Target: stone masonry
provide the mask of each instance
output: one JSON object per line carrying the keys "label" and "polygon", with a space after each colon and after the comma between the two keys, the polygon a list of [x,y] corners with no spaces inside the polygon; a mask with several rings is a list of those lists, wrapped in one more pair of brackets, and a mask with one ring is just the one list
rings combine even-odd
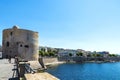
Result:
{"label": "stone masonry", "polygon": [[3,57],[6,57],[7,55],[13,57],[16,55],[22,59],[27,60],[37,60],[38,58],[38,48],[39,50],[38,41],[38,32],[34,32],[29,30],[22,29],[18,29],[20,28],[16,26],[13,26],[13,28],[3,30],[3,41],[2,43],[3,47],[2,51],[3,49]]}

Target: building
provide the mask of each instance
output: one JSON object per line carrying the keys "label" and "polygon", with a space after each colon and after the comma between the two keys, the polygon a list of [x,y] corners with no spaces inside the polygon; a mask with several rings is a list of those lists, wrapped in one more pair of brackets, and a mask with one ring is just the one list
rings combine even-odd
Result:
{"label": "building", "polygon": [[108,57],[109,56],[109,52],[105,51],[101,51],[103,52],[97,52],[97,53],[102,55],[104,57]]}
{"label": "building", "polygon": [[77,52],[76,50],[70,49],[58,49],[58,56],[62,57],[63,56],[69,56],[70,52],[72,55],[72,57],[75,57]]}
{"label": "building", "polygon": [[83,57],[87,57],[87,55],[91,54],[91,51],[86,51],[81,49],[77,49],[77,52],[79,52],[83,53]]}
{"label": "building", "polygon": [[13,28],[3,30],[3,40],[2,44],[3,48],[2,51],[3,49],[3,57],[9,56],[14,57],[16,55],[22,59],[27,60],[37,60],[38,56],[38,49],[39,51],[38,42],[38,32],[31,31],[29,30],[21,29],[20,30],[18,26],[13,26]]}

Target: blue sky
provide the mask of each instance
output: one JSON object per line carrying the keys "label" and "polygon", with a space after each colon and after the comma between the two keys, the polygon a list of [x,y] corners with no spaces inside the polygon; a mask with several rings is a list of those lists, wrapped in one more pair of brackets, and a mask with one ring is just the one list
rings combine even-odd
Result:
{"label": "blue sky", "polygon": [[120,53],[120,4],[119,6],[120,2],[119,0],[0,0],[0,44],[2,44],[2,30],[8,28],[12,28],[13,25],[18,25],[20,28],[27,29],[39,32],[39,44],[42,46],[56,47],[60,48],[81,49],[92,51],[108,51],[111,53]]}

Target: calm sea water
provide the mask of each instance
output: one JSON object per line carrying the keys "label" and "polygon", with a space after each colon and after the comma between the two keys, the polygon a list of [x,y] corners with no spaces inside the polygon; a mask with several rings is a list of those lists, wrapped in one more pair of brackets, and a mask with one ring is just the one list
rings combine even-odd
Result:
{"label": "calm sea water", "polygon": [[117,63],[83,63],[79,64],[81,63],[75,63],[63,64],[56,66],[55,66],[47,70],[47,72],[48,72],[55,76],[61,80],[120,80],[120,62],[115,62]]}

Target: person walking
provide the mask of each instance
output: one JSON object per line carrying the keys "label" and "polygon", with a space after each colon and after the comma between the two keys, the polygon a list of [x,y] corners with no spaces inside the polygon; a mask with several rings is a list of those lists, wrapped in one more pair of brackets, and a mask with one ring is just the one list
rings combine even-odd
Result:
{"label": "person walking", "polygon": [[8,62],[11,63],[11,56],[8,57]]}
{"label": "person walking", "polygon": [[15,55],[14,59],[15,57],[15,62],[17,65],[19,61],[17,55]]}

